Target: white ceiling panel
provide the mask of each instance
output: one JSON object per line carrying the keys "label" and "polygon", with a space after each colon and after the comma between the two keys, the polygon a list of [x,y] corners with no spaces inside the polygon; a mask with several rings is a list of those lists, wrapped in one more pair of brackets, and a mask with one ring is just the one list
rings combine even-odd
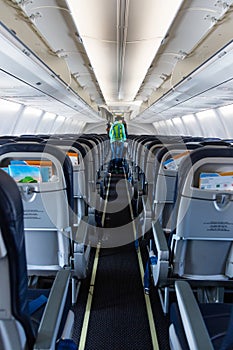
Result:
{"label": "white ceiling panel", "polygon": [[[140,123],[153,122],[162,118],[168,119],[176,115],[180,116],[190,112],[225,104],[230,100],[232,91],[231,76],[230,63],[225,71],[221,66],[221,59],[218,59],[217,66],[204,66],[203,63],[232,39],[233,14],[232,10],[233,0],[192,0],[188,1],[178,0],[84,0],[7,0],[0,0],[2,12],[0,16],[5,25],[16,33],[15,39],[8,30],[8,44],[1,38],[0,56],[1,68],[0,97],[34,106],[42,105],[49,111],[71,117],[75,115],[89,122],[102,122],[98,111],[103,107],[113,113],[125,113],[129,121]],[[202,76],[199,66],[206,70]],[[28,34],[33,31],[34,36]]]}

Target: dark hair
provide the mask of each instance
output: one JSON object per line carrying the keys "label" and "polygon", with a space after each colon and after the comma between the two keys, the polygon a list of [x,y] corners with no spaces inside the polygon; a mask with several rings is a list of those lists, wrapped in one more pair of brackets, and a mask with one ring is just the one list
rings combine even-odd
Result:
{"label": "dark hair", "polygon": [[120,116],[116,116],[115,119],[115,121],[121,121],[122,119],[122,117]]}

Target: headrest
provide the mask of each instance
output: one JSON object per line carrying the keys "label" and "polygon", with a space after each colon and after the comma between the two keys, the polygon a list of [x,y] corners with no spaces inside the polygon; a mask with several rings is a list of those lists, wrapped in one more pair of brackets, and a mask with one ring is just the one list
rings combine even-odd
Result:
{"label": "headrest", "polygon": [[45,141],[47,144],[57,146],[66,146],[71,148],[72,147],[76,148],[81,154],[83,158],[84,158],[86,154],[86,150],[85,149],[81,144],[74,140],[58,139],[49,139]]}
{"label": "headrest", "polygon": [[232,165],[233,163],[233,148],[221,146],[217,147],[218,146],[204,146],[197,149],[190,153],[189,157],[184,162],[180,163],[178,174],[178,187],[180,190],[183,186],[185,182],[189,172],[190,168],[197,162],[202,159],[207,158],[220,158],[218,159],[227,158],[231,158],[232,160]]}
{"label": "headrest", "polygon": [[57,147],[44,143],[31,143],[21,142],[19,143],[9,143],[0,147],[0,155],[12,152],[16,152],[23,153],[32,152],[41,153],[45,152],[52,155],[59,160],[62,166],[66,184],[67,195],[69,204],[72,209],[74,205],[73,200],[73,169],[72,164],[68,156],[65,155],[64,152]]}
{"label": "headrest", "polygon": [[201,147],[201,144],[195,143],[184,144],[182,143],[178,143],[176,144],[169,144],[161,148],[160,149],[156,154],[155,156],[157,161],[160,163],[163,157],[167,152],[171,152],[175,150],[182,150],[184,151],[189,150],[193,150]]}

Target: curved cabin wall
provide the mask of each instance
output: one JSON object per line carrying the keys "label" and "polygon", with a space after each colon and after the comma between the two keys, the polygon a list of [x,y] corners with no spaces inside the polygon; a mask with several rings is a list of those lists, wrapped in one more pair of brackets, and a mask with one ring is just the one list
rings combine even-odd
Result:
{"label": "curved cabin wall", "polygon": [[13,102],[0,99],[0,135],[10,135],[33,134],[47,134],[70,133],[78,133],[82,132],[84,127],[86,123],[82,120],[81,121],[77,112],[73,117],[66,117],[57,115],[53,113],[46,112],[37,108],[26,106]]}
{"label": "curved cabin wall", "polygon": [[[85,123],[82,113],[77,113],[70,117],[61,116],[32,107],[23,105],[13,102],[0,99],[0,135],[42,134],[85,133],[106,133],[106,124],[104,120],[100,123]],[[162,120],[152,123],[135,123],[135,121],[128,122],[128,128],[129,134],[138,134],[181,135],[201,136],[206,137],[233,138],[233,104],[226,106],[207,110],[197,113],[176,117],[166,120]]]}
{"label": "curved cabin wall", "polygon": [[229,138],[233,138],[233,104],[226,106],[207,110],[197,113],[181,116],[183,117],[177,117],[167,120],[163,120],[153,123],[155,130],[155,134],[168,135],[186,135],[197,136],[210,137]]}

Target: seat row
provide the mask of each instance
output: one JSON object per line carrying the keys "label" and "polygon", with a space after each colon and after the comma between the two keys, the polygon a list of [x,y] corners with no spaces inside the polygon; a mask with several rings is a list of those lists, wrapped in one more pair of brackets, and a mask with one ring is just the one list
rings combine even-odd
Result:
{"label": "seat row", "polygon": [[[90,237],[89,229],[96,203],[96,183],[103,163],[108,151],[108,146],[104,145],[105,137],[97,135],[67,135],[48,138],[40,136],[27,135],[15,138],[0,138],[0,189],[2,194],[0,198],[1,213],[0,218],[0,266],[2,279],[5,287],[1,289],[0,342],[2,350],[33,348],[54,349],[57,337],[61,336],[62,332],[60,325],[65,323],[63,337],[70,337],[74,317],[71,311],[64,317],[65,310],[70,310],[69,304],[76,302],[80,280],[86,277],[91,244],[95,238]],[[31,309],[42,318],[39,326],[34,327],[29,311]]]}
{"label": "seat row", "polygon": [[[174,292],[174,285],[177,294],[178,306],[173,304],[171,314],[172,318],[170,332],[171,349],[226,349],[231,348],[227,327],[232,330],[233,325],[230,321],[233,298],[232,280],[233,276],[233,223],[232,219],[233,199],[233,155],[232,140],[173,138],[162,138],[163,142],[157,137],[147,142],[145,137],[138,138],[134,137],[130,143],[129,150],[134,159],[131,165],[137,200],[137,212],[139,216],[138,237],[151,233],[151,237],[149,245],[148,264],[153,283],[157,287],[164,313],[169,313],[170,307],[169,295]],[[191,324],[193,308],[189,305],[190,295],[195,295],[193,305],[199,303],[203,304],[198,309],[198,320]],[[211,322],[216,316],[222,314],[222,331],[217,330],[219,321]],[[205,333],[205,340],[202,345],[200,335]],[[205,331],[199,331],[202,325]],[[227,307],[226,300],[231,302]],[[211,329],[214,322],[215,330]],[[213,341],[209,341],[212,335]]]}

